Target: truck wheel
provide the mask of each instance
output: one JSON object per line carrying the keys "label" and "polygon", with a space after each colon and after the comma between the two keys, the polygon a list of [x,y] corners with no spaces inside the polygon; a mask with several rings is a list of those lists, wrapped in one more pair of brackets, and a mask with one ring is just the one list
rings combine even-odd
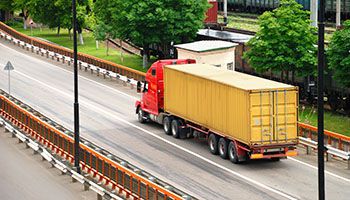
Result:
{"label": "truck wheel", "polygon": [[218,137],[214,134],[210,134],[208,140],[209,149],[212,154],[216,155],[218,152]]}
{"label": "truck wheel", "polygon": [[173,121],[172,119],[171,126],[171,132],[174,138],[179,138],[180,134],[179,126],[180,126],[179,120],[175,119]]}
{"label": "truck wheel", "polygon": [[218,147],[218,151],[221,158],[226,159],[227,157],[227,152],[228,146],[227,142],[225,138],[220,138],[219,140]]}
{"label": "truck wheel", "polygon": [[141,123],[145,123],[146,121],[144,117],[144,112],[140,107],[138,110],[138,121]]}
{"label": "truck wheel", "polygon": [[163,127],[164,131],[167,135],[171,135],[172,134],[171,131],[171,118],[168,116],[166,116],[163,120]]}
{"label": "truck wheel", "polygon": [[237,164],[239,163],[239,159],[237,154],[237,150],[233,141],[231,141],[228,146],[228,154],[229,158],[232,163]]}

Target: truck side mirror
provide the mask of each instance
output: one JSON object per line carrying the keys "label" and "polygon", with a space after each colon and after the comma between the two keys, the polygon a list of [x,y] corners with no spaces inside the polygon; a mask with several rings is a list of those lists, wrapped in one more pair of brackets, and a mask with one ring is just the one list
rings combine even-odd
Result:
{"label": "truck side mirror", "polygon": [[137,93],[141,93],[141,87],[142,85],[140,81],[138,81],[137,84]]}

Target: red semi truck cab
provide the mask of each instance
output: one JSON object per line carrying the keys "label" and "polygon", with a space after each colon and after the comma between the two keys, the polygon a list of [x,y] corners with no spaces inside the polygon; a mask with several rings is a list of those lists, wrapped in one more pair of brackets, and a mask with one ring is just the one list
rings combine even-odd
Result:
{"label": "red semi truck cab", "polygon": [[[160,119],[157,120],[159,117],[160,112],[164,111],[164,87],[163,68],[165,65],[182,64],[191,64],[195,63],[195,60],[187,59],[175,59],[171,60],[160,60],[152,64],[152,65],[149,69],[146,74],[145,81],[143,85],[139,82],[138,85],[138,92],[142,92],[141,100],[136,102],[136,112],[139,116],[138,117],[140,122],[147,120],[147,118],[151,118],[155,121],[159,121]],[[146,117],[146,112],[148,116]],[[162,123],[162,121],[159,122]]]}

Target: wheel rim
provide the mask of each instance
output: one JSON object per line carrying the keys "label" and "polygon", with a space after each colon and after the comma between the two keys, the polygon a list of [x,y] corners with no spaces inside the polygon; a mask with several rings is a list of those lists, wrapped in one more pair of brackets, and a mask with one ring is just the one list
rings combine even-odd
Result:
{"label": "wheel rim", "polygon": [[165,118],[164,123],[164,128],[165,132],[169,132],[169,127],[170,129],[169,125],[170,127],[169,119],[167,118]]}
{"label": "wheel rim", "polygon": [[176,136],[177,134],[177,127],[175,123],[175,121],[172,125],[172,132],[173,136]]}
{"label": "wheel rim", "polygon": [[139,121],[142,121],[143,119],[143,117],[142,110],[139,110],[138,115]]}
{"label": "wheel rim", "polygon": [[212,139],[210,139],[209,144],[211,150],[214,151],[214,143]]}
{"label": "wheel rim", "polygon": [[230,145],[229,151],[229,155],[231,160],[234,159],[234,149],[233,145]]}
{"label": "wheel rim", "polygon": [[220,155],[223,155],[224,153],[224,145],[222,141],[219,146],[219,151]]}

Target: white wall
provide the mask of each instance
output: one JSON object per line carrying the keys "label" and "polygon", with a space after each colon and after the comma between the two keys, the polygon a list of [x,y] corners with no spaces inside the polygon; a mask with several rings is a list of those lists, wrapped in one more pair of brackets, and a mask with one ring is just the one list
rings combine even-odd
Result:
{"label": "white wall", "polygon": [[220,65],[221,68],[228,69],[227,65],[231,62],[232,66],[231,70],[234,70],[235,62],[235,47],[227,49],[214,51],[202,52],[194,52],[182,49],[177,48],[178,54],[178,59],[195,59],[197,63],[202,64],[208,64],[218,66]]}

